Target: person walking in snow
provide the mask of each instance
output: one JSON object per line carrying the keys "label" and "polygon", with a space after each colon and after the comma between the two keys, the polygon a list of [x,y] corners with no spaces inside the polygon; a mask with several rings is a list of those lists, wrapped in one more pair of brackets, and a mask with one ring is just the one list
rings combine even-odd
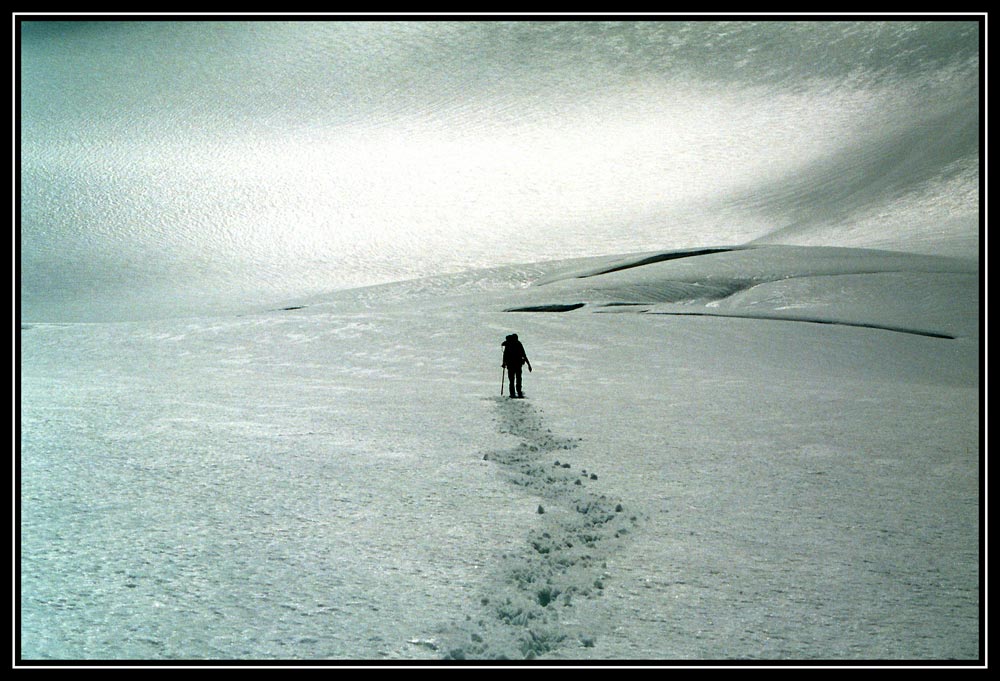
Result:
{"label": "person walking in snow", "polygon": [[507,335],[505,341],[501,344],[504,349],[502,367],[506,369],[509,377],[511,398],[523,398],[522,385],[522,366],[526,364],[530,373],[532,371],[531,364],[527,357],[523,346],[519,340],[517,334]]}

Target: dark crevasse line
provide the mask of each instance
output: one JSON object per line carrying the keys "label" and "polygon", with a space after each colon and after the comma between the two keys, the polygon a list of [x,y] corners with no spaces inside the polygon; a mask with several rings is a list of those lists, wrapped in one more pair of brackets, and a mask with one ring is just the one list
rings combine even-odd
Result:
{"label": "dark crevasse line", "polygon": [[584,307],[586,303],[576,303],[572,304],[553,304],[505,309],[504,312],[563,312],[570,311]]}
{"label": "dark crevasse line", "polygon": [[642,311],[646,314],[676,316],[700,316],[758,320],[798,322],[865,328],[943,339],[956,339],[957,336],[940,332],[860,322],[851,322],[818,318],[781,316],[777,315],[761,315],[727,314],[703,312],[680,312]]}
{"label": "dark crevasse line", "polygon": [[577,278],[587,278],[620,271],[665,261],[733,251],[739,249],[735,247],[718,247],[714,248],[708,248],[689,251],[664,253],[650,256],[634,262],[628,263],[603,270],[578,276]]}

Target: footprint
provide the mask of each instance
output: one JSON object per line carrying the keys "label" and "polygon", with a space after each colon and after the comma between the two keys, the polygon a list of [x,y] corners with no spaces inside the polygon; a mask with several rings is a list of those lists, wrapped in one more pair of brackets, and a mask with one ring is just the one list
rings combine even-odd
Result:
{"label": "footprint", "polygon": [[[609,575],[604,571],[607,559],[637,521],[635,516],[626,517],[623,503],[600,494],[594,484],[599,478],[594,471],[574,471],[564,452],[577,448],[582,440],[555,436],[545,425],[540,411],[527,404],[497,400],[496,424],[500,433],[521,439],[513,448],[488,452],[482,458],[503,470],[512,484],[528,490],[545,502],[537,504],[535,526],[529,529],[523,547],[499,559],[480,599],[478,613],[457,626],[441,647],[446,659],[531,659],[569,646],[592,647],[597,635],[584,623],[568,624],[576,619],[565,614],[580,599],[600,598]],[[551,455],[560,452],[559,460]]]}

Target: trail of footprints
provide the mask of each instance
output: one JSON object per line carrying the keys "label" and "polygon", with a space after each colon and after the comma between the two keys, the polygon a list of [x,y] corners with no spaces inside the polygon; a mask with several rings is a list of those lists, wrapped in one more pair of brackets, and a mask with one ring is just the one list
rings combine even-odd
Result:
{"label": "trail of footprints", "polygon": [[500,466],[513,484],[524,488],[539,499],[536,525],[528,531],[524,547],[502,556],[496,575],[478,601],[476,610],[438,647],[445,659],[530,659],[547,654],[551,657],[572,657],[574,649],[593,647],[597,638],[589,623],[581,621],[575,610],[581,599],[599,598],[608,578],[606,558],[639,521],[623,502],[602,495],[598,473],[574,468],[568,456],[581,440],[556,437],[545,428],[539,412],[523,401],[501,400],[497,410],[500,431],[522,439],[515,448],[486,453],[483,458]]}

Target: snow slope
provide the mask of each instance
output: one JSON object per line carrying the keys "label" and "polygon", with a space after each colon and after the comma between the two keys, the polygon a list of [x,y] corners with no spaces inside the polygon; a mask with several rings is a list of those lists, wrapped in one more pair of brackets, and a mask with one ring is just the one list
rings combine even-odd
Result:
{"label": "snow slope", "polygon": [[[146,659],[417,660],[528,658],[568,660],[971,660],[980,655],[979,274],[975,261],[881,251],[757,245],[703,253],[654,253],[498,268],[336,293],[246,315],[98,324],[24,324],[21,331],[21,655],[26,659]],[[513,331],[522,339],[535,371],[525,375],[525,402],[500,397],[500,340]],[[568,312],[513,312],[522,309],[581,304]]]}

